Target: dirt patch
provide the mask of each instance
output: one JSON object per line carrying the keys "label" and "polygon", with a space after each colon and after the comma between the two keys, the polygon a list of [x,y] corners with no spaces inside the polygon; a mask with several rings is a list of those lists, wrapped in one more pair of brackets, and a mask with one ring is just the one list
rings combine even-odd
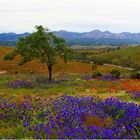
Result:
{"label": "dirt patch", "polygon": [[6,74],[8,72],[6,71],[0,71],[0,75]]}

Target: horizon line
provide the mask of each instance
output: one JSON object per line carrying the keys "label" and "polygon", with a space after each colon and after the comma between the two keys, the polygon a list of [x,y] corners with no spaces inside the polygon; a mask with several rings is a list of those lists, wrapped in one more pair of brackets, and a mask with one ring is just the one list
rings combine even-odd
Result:
{"label": "horizon line", "polygon": [[[108,32],[114,34],[128,33],[130,33],[135,34],[136,33],[136,34],[139,33],[140,33],[140,30],[139,32],[132,32],[126,31],[118,32],[114,32],[107,30],[96,29],[88,31],[83,31],[79,32],[81,31],[77,31],[65,30],[62,29],[58,30],[50,30],[48,31],[55,32],[61,32],[59,31],[63,32],[61,31],[66,32],[79,33],[87,33],[97,31],[99,31],[103,33],[104,32]],[[27,31],[23,32],[19,32],[19,33],[15,31],[16,32],[12,31],[6,32],[1,32],[0,30],[0,34],[8,33],[6,34],[10,33],[19,34],[31,33],[35,32],[35,30],[33,31],[28,31],[30,32]]]}

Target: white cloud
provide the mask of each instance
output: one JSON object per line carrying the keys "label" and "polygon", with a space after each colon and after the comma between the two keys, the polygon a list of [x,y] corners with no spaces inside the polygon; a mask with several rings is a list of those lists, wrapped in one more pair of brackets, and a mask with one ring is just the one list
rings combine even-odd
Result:
{"label": "white cloud", "polygon": [[127,31],[136,32],[140,32],[140,20],[139,16],[140,12],[140,0],[0,0],[0,32],[12,32],[10,31],[16,32],[33,31],[35,25],[41,24],[48,27],[53,30],[60,30],[62,29],[74,31],[87,31],[95,29],[108,30],[115,32]]}

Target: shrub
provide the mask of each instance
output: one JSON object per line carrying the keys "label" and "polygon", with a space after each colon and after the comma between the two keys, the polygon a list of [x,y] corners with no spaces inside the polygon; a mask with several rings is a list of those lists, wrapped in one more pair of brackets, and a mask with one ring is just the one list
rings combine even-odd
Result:
{"label": "shrub", "polygon": [[131,78],[135,78],[133,79],[137,78],[135,79],[140,79],[140,72],[136,71],[138,70],[133,70],[131,73]]}
{"label": "shrub", "polygon": [[9,53],[6,54],[3,59],[6,60],[12,60],[13,58],[17,53],[17,51],[15,49],[13,52]]}
{"label": "shrub", "polygon": [[4,56],[4,60],[11,60],[12,58],[12,54],[7,54]]}
{"label": "shrub", "polygon": [[118,69],[113,69],[110,73],[110,75],[111,73],[114,78],[119,78],[121,73],[120,72]]}
{"label": "shrub", "polygon": [[92,74],[92,78],[95,78],[103,76],[102,75],[102,73],[98,71],[97,71]]}

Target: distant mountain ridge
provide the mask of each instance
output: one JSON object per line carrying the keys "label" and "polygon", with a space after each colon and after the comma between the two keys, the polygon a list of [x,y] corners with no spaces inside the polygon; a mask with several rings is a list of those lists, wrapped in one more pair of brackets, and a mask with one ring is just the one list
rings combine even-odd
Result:
{"label": "distant mountain ridge", "polygon": [[[61,31],[54,31],[54,34],[60,37],[65,39],[68,45],[121,45],[140,44],[140,33],[132,33],[128,32],[116,33],[112,33],[108,31],[92,30],[94,31],[80,33],[76,32],[70,32],[63,30],[59,30]],[[9,44],[13,46],[16,45],[16,41],[21,37],[24,37],[29,35],[30,33],[17,34],[15,33],[4,33],[0,34],[0,45],[9,45]]]}
{"label": "distant mountain ridge", "polygon": [[27,35],[31,34],[26,32],[22,34],[10,33],[4,33],[0,34],[0,45],[3,46],[15,46],[17,41],[19,38],[29,36]]}
{"label": "distant mountain ridge", "polygon": [[17,40],[21,37],[24,37],[30,35],[28,34],[31,34],[26,32],[22,34],[10,33],[4,33],[0,34],[0,41],[4,41],[5,40],[9,41],[12,40],[10,41]]}
{"label": "distant mountain ridge", "polygon": [[114,45],[112,46],[119,45],[131,45],[140,44],[140,33],[132,33],[128,32],[116,33],[112,33],[108,31],[105,31],[103,32],[99,30],[95,30],[88,32],[79,33],[75,32],[70,32],[62,30],[63,31],[58,31],[54,32],[56,35],[65,39],[69,45],[85,45],[83,46],[90,45]]}
{"label": "distant mountain ridge", "polygon": [[139,40],[140,38],[140,33],[132,33],[128,32],[116,33],[112,33],[108,31],[103,31],[103,32],[99,30],[95,30],[88,32],[79,33],[75,32],[70,32],[62,30],[63,31],[58,31],[54,32],[55,34],[61,37],[66,38],[109,38],[124,39],[130,39]]}

